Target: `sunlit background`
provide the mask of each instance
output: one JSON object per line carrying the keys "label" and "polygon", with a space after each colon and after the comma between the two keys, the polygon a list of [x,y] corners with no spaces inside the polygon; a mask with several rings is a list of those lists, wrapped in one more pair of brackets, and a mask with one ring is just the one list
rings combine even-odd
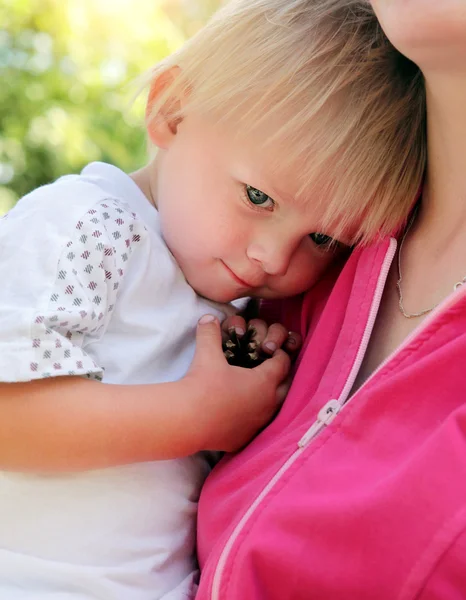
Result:
{"label": "sunlit background", "polygon": [[77,172],[90,161],[99,160],[110,162],[128,171],[141,167],[146,159],[146,148],[143,127],[143,97],[131,105],[130,101],[135,89],[134,80],[158,60],[178,47],[189,36],[196,32],[220,4],[220,0],[0,0],[0,214],[6,212],[19,197],[38,186],[51,181],[65,173]]}

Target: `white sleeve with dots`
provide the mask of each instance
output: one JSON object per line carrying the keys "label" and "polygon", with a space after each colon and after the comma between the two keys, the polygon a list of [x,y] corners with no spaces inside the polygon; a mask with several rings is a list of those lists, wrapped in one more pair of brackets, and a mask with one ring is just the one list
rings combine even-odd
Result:
{"label": "white sleeve with dots", "polygon": [[[0,287],[0,381],[6,382],[23,381],[65,375],[79,375],[101,380],[106,365],[99,365],[85,352],[86,344],[99,339],[105,334],[130,257],[145,233],[145,227],[131,210],[117,200],[107,199],[92,206],[76,221],[65,218],[62,232],[58,223],[52,219],[37,223],[30,219],[22,222],[23,233],[31,232],[20,244],[15,237],[17,226],[14,212],[0,221],[0,244],[8,250],[0,259],[0,277],[4,278],[11,274],[9,284]],[[14,245],[17,251],[10,251]],[[8,257],[12,259],[7,266]]]}

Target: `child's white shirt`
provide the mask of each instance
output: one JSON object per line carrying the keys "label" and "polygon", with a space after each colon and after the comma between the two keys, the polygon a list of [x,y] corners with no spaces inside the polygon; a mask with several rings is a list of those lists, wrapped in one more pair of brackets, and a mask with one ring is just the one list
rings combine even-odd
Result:
{"label": "child's white shirt", "polygon": [[[203,300],[191,289],[162,239],[157,212],[128,175],[108,164],[92,163],[79,175],[64,177],[25,196],[0,222],[0,382],[17,382],[53,376],[80,375],[103,380],[103,384],[142,384],[178,380],[186,373],[194,353],[196,323],[200,316],[209,312],[223,319],[233,308]],[[197,499],[209,466],[202,454],[184,459],[143,463],[74,474],[27,474],[0,472],[0,598],[11,600],[90,600],[187,600],[195,577],[194,548]]]}

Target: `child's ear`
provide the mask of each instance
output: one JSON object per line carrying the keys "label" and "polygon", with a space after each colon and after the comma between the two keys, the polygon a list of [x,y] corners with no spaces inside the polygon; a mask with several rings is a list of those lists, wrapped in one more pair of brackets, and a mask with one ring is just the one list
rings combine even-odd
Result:
{"label": "child's ear", "polygon": [[178,126],[181,120],[180,114],[181,100],[178,96],[168,96],[154,115],[154,105],[159,101],[161,96],[166,92],[167,88],[173,84],[180,72],[180,67],[174,66],[158,75],[152,82],[146,106],[146,125],[149,137],[154,144],[160,148],[166,149],[176,135]]}

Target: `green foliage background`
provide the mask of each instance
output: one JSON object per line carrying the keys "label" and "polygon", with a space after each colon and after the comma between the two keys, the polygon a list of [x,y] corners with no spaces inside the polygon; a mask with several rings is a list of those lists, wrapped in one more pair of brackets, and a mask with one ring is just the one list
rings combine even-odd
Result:
{"label": "green foliage background", "polygon": [[51,181],[63,174],[78,171],[91,160],[108,161],[128,171],[141,167],[146,159],[146,145],[143,127],[143,95],[131,104],[136,87],[133,82],[153,64],[180,45],[201,26],[219,4],[221,0],[0,0],[0,214],[9,209],[19,197],[38,186]]}

